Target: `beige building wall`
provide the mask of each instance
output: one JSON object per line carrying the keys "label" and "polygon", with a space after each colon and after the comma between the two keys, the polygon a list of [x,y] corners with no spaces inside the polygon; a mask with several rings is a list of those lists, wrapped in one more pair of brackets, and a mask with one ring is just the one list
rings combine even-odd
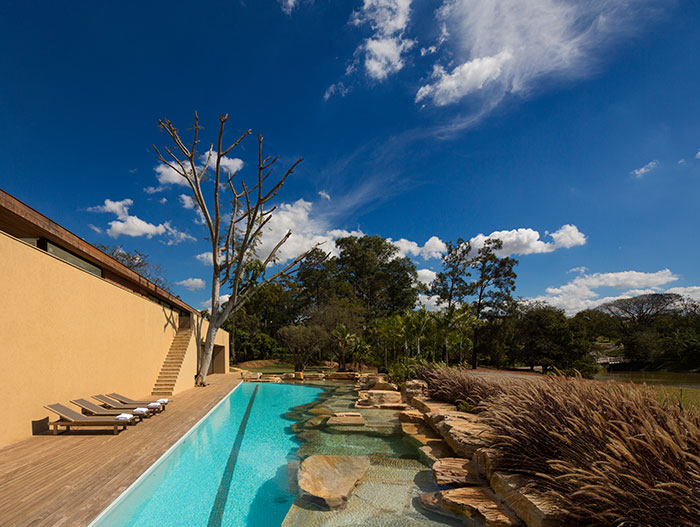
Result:
{"label": "beige building wall", "polygon": [[[55,416],[42,405],[59,402],[67,404],[70,399],[101,393],[119,392],[137,398],[149,396],[178,326],[179,318],[177,313],[78,268],[5,234],[0,232],[0,393],[0,446],[22,439],[32,434],[32,422]],[[196,368],[196,341],[193,335],[175,389],[175,394],[192,387]],[[228,335],[222,330],[216,339],[226,346],[226,360],[228,364]]]}

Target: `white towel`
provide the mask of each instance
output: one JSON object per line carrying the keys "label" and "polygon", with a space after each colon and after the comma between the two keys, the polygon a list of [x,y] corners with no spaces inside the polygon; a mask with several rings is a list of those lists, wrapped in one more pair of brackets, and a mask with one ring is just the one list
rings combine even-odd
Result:
{"label": "white towel", "polygon": [[123,421],[128,421],[132,419],[133,417],[133,415],[125,413],[122,413],[116,416],[117,421],[118,420]]}
{"label": "white towel", "polygon": [[148,408],[155,409],[160,408],[160,403],[156,402],[152,402],[152,403],[147,404]]}
{"label": "white towel", "polygon": [[169,400],[166,398],[162,398],[157,400],[158,403],[166,405],[166,403],[167,405]]}
{"label": "white towel", "polygon": [[146,414],[148,413],[148,409],[146,408],[140,408],[142,407],[132,410],[133,415],[134,414]]}

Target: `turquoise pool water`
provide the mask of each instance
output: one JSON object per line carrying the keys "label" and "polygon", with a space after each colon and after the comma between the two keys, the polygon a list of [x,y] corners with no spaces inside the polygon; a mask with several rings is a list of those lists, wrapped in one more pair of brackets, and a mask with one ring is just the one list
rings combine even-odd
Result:
{"label": "turquoise pool water", "polygon": [[201,527],[238,526],[263,527],[280,525],[295,498],[294,489],[289,490],[288,461],[293,460],[298,446],[290,427],[292,423],[282,416],[294,407],[312,402],[324,391],[320,388],[294,385],[244,383],[235,390],[183,441],[163,458],[143,477],[92,523],[90,527]]}

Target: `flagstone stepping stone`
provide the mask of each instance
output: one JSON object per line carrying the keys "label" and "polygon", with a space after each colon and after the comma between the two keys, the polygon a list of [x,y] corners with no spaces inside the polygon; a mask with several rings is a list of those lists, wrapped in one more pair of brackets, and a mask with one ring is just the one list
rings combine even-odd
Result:
{"label": "flagstone stepping stone", "polygon": [[495,450],[488,448],[479,448],[474,453],[472,457],[472,461],[477,472],[482,476],[489,480],[496,469],[497,471],[501,464],[500,459]]}
{"label": "flagstone stepping stone", "polygon": [[453,457],[454,453],[447,443],[443,441],[433,442],[426,445],[419,447],[419,456],[424,465],[431,467],[437,461],[446,457]]}
{"label": "flagstone stepping stone", "polygon": [[358,398],[355,404],[356,409],[357,408],[399,409],[405,409],[406,405],[402,401],[400,392],[387,390],[362,390],[358,392]]}
{"label": "flagstone stepping stone", "polygon": [[435,462],[432,467],[434,480],[438,485],[461,486],[485,485],[485,482],[479,476],[475,468],[470,460],[462,458],[449,457],[445,457]]}
{"label": "flagstone stepping stone", "polygon": [[399,413],[399,419],[401,422],[418,423],[424,423],[423,413],[417,410],[406,410]]}
{"label": "flagstone stepping stone", "polygon": [[350,496],[358,482],[363,478],[370,466],[370,462],[368,456],[345,456],[323,455],[317,454],[307,458],[302,462],[298,472],[298,484],[301,495],[315,502],[321,502],[331,509],[344,508]]}
{"label": "flagstone stepping stone", "polygon": [[437,401],[423,397],[412,397],[411,403],[415,408],[424,413],[439,412],[456,411],[456,406],[451,404]]}
{"label": "flagstone stepping stone", "polygon": [[507,474],[500,472],[494,472],[490,481],[492,489],[498,498],[515,512],[525,523],[529,527],[561,527],[565,525],[566,515],[553,501],[540,492],[527,486],[528,480],[522,476]]}
{"label": "flagstone stepping stone", "polygon": [[366,421],[359,412],[336,412],[328,419],[326,424],[329,426],[366,426]]}
{"label": "flagstone stepping stone", "polygon": [[510,527],[523,525],[514,514],[498,501],[493,492],[487,487],[465,487],[441,491],[440,496],[442,506],[455,513],[464,516],[481,520],[485,527]]}
{"label": "flagstone stepping stone", "polygon": [[459,457],[471,459],[475,451],[481,448],[488,447],[493,441],[489,427],[481,421],[478,417],[467,413],[450,411],[448,412],[433,412],[426,414],[426,421],[430,423],[433,429],[446,441]]}

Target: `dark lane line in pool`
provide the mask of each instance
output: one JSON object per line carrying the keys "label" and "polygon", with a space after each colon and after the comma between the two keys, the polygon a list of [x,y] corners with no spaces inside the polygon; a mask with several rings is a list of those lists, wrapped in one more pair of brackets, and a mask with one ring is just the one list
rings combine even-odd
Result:
{"label": "dark lane line in pool", "polygon": [[253,391],[246,410],[240,425],[232,448],[218,489],[217,494],[208,519],[207,527],[221,527],[224,510],[229,493],[235,466],[254,401],[259,387],[257,384]]}

